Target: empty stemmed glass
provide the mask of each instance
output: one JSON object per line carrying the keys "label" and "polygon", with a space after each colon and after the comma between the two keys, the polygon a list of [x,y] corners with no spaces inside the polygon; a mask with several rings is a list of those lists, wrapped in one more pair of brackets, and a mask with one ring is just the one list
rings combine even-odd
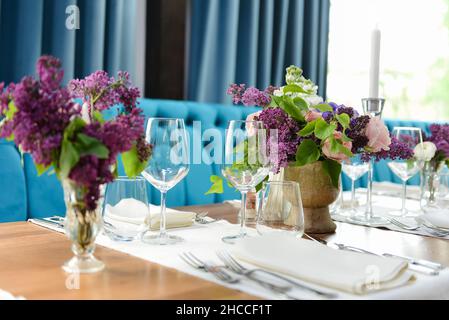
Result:
{"label": "empty stemmed glass", "polygon": [[186,131],[183,119],[153,118],[149,118],[146,130],[146,140],[152,147],[152,156],[147,167],[142,174],[151,184],[161,192],[161,209],[160,230],[159,234],[153,234],[149,229],[142,234],[142,242],[160,245],[173,244],[184,240],[177,236],[167,234],[166,229],[166,198],[167,192],[183,179],[188,174],[189,168],[189,151]]}
{"label": "empty stemmed glass", "polygon": [[[424,167],[424,161],[413,156],[411,159],[405,160],[397,159],[389,162],[388,165],[392,172],[401,179],[403,184],[402,193],[402,206],[401,210],[392,211],[390,214],[396,216],[403,216],[407,215],[408,211],[406,208],[406,195],[407,181],[419,172]],[[421,129],[410,127],[395,127],[392,134],[401,142],[407,145],[411,150],[415,150],[417,146],[422,146],[423,139]]]}
{"label": "empty stemmed glass", "polygon": [[267,135],[263,122],[257,121],[230,121],[226,134],[225,151],[225,160],[222,165],[222,173],[233,186],[241,192],[241,215],[240,219],[241,225],[239,234],[230,236],[223,237],[222,240],[228,243],[233,243],[238,239],[245,237],[247,233],[245,228],[246,214],[246,201],[247,193],[253,189],[265,179],[269,173],[270,168],[270,164],[267,145]]}
{"label": "empty stemmed glass", "polygon": [[348,211],[342,210],[343,213],[349,213],[350,216],[354,216],[357,212],[357,208],[355,194],[355,181],[357,180],[367,173],[369,169],[369,164],[361,159],[360,155],[358,155],[343,161],[342,166],[342,170],[351,180],[351,205]]}

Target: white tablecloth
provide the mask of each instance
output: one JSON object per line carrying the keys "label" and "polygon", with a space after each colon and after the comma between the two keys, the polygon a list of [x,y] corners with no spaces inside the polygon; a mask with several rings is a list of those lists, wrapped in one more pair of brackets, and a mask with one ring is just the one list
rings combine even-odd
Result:
{"label": "white tablecloth", "polygon": [[[150,246],[139,241],[129,242],[116,242],[103,235],[98,237],[97,244],[137,257],[166,266],[221,285],[253,295],[269,299],[281,299],[284,298],[263,288],[256,284],[245,279],[236,284],[227,284],[217,280],[213,275],[192,268],[179,258],[179,253],[191,251],[207,261],[218,262],[216,251],[221,249],[232,251],[233,245],[226,244],[221,241],[222,236],[238,233],[239,226],[231,224],[225,221],[220,221],[207,225],[195,225],[189,228],[170,230],[170,233],[183,237],[185,241],[179,244],[171,246]],[[361,296],[338,292],[340,299],[449,299],[449,270],[445,269],[437,276],[427,276],[420,274],[416,274],[417,279],[414,283],[402,287]],[[309,299],[318,298],[304,291],[296,290],[290,293],[299,299]],[[251,236],[257,236],[256,230],[249,230]],[[332,292],[337,292],[326,288],[320,288]],[[62,232],[62,230],[55,228],[55,230]]]}
{"label": "white tablecloth", "polygon": [[[391,211],[400,209],[402,205],[402,199],[399,197],[373,195],[373,211],[376,216],[388,216]],[[419,201],[411,199],[406,199],[406,207],[409,211],[409,216],[405,217],[398,217],[397,220],[401,221],[408,225],[412,225],[416,224],[415,216],[417,217],[423,213],[420,207]],[[380,225],[376,225],[376,227],[380,227],[395,231],[432,237],[444,239],[449,239],[449,236],[443,237],[438,237],[434,234],[429,233],[426,229],[406,230],[387,222],[387,223]],[[365,210],[366,198],[366,193],[361,192],[357,192],[357,197],[359,205],[358,209],[362,215]],[[332,215],[332,220],[349,223],[364,225],[363,223],[355,223],[348,219],[348,216],[341,213],[341,211]],[[350,198],[350,192],[344,192],[343,194],[344,200],[346,205]]]}

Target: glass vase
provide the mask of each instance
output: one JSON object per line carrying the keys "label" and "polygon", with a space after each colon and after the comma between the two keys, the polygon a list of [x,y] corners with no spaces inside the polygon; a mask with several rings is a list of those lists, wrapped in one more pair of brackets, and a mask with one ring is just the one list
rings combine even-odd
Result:
{"label": "glass vase", "polygon": [[421,208],[423,211],[427,212],[440,209],[441,205],[439,197],[440,180],[440,176],[441,172],[444,167],[444,162],[431,162],[426,162],[421,174],[421,194],[420,198]]}
{"label": "glass vase", "polygon": [[64,263],[63,270],[69,273],[94,273],[103,270],[105,266],[104,263],[94,257],[95,243],[96,237],[101,231],[103,226],[102,211],[102,207],[101,203],[104,195],[104,187],[100,186],[100,198],[97,200],[95,209],[91,210],[86,207],[84,199],[85,195],[85,189],[68,180],[63,182],[64,195],[65,199],[66,209],[65,228],[66,234],[72,243],[71,247],[74,254],[74,257]]}

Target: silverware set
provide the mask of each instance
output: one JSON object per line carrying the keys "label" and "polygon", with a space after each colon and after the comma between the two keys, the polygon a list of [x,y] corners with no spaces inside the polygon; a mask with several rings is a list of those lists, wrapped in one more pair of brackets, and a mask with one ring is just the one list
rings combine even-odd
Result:
{"label": "silverware set", "polygon": [[293,296],[289,293],[293,288],[304,290],[324,298],[332,299],[337,297],[337,294],[332,293],[319,290],[292,280],[288,278],[270,271],[261,268],[249,269],[244,266],[228,253],[224,251],[219,252],[217,252],[217,256],[223,263],[223,265],[215,264],[209,261],[204,261],[200,259],[191,252],[184,252],[179,255],[182,260],[194,268],[206,272],[210,273],[215,276],[218,280],[232,284],[239,283],[243,277],[244,278],[251,281],[288,299],[298,300],[298,298]]}
{"label": "silverware set", "polygon": [[410,257],[397,255],[389,253],[384,253],[380,254],[372,252],[362,248],[347,245],[339,243],[329,242],[323,239],[313,237],[307,234],[304,234],[307,238],[311,240],[339,250],[344,250],[356,252],[378,256],[388,257],[393,258],[400,259],[407,262],[411,270],[433,276],[439,275],[439,272],[446,268],[441,264],[427,260],[419,259],[415,259]]}
{"label": "silverware set", "polygon": [[430,234],[439,237],[444,237],[449,236],[449,229],[445,229],[440,227],[438,227],[432,224],[428,221],[421,221],[419,224],[415,225],[408,225],[394,218],[390,217],[386,217],[389,222],[394,225],[402,229],[409,231],[413,231],[419,229],[423,229]]}

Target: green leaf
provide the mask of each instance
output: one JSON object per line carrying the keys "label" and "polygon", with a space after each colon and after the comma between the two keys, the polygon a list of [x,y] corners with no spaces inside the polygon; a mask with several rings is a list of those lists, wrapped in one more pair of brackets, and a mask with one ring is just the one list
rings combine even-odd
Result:
{"label": "green leaf", "polygon": [[210,178],[212,185],[209,190],[205,193],[205,195],[214,194],[219,194],[223,193],[223,178],[219,176],[213,175]]}
{"label": "green leaf", "polygon": [[328,104],[322,103],[324,104],[319,104],[315,106],[313,106],[313,108],[319,110],[321,112],[326,112],[333,111],[333,108]]}
{"label": "green leaf", "polygon": [[102,124],[105,122],[104,118],[101,112],[100,112],[96,110],[93,113],[93,119],[98,122]]}
{"label": "green leaf", "polygon": [[303,137],[306,137],[314,133],[316,122],[316,120],[315,120],[308,123],[307,124],[303,129],[298,132],[299,135]]}
{"label": "green leaf", "polygon": [[316,137],[322,140],[324,140],[331,136],[333,134],[337,127],[335,123],[332,123],[328,124],[324,119],[320,118],[316,120],[316,123],[314,132]]}
{"label": "green leaf", "polygon": [[269,181],[269,176],[266,177],[266,178],[255,187],[257,193],[258,192],[261,190],[262,190],[263,186],[264,183]]}
{"label": "green leaf", "polygon": [[332,153],[342,153],[348,157],[352,157],[354,156],[352,152],[349,149],[342,145],[342,143],[334,138],[335,137],[330,137],[331,148],[330,148]]}
{"label": "green leaf", "polygon": [[64,139],[62,143],[62,145],[59,163],[60,163],[60,168],[59,174],[62,179],[67,178],[71,170],[78,162],[80,158],[80,156],[78,152],[73,143],[71,143],[68,139]]}
{"label": "green leaf", "polygon": [[269,106],[272,107],[278,107],[280,106],[282,101],[282,97],[272,96],[271,97],[271,101]]}
{"label": "green leaf", "polygon": [[299,166],[303,166],[307,164],[316,162],[320,157],[320,152],[318,147],[314,141],[307,139],[303,141],[302,142],[297,149],[296,158],[296,164]]}
{"label": "green leaf", "polygon": [[300,97],[297,97],[293,99],[293,103],[302,111],[307,112],[309,109],[308,103],[304,99]]}
{"label": "green leaf", "polygon": [[298,121],[302,122],[306,121],[305,120],[304,116],[301,111],[301,108],[296,105],[291,98],[287,97],[284,97],[281,102],[280,106],[289,116]]}
{"label": "green leaf", "polygon": [[13,101],[11,100],[8,105],[8,107],[6,111],[4,111],[4,114],[7,120],[11,120],[14,116],[14,115],[18,110]]}
{"label": "green leaf", "polygon": [[61,150],[61,153],[59,157],[59,166],[55,166],[56,171],[59,177],[62,179],[66,178],[69,174],[71,170],[78,162],[80,158],[80,154],[74,144],[71,140],[75,137],[75,134],[81,130],[86,124],[84,120],[77,116],[67,127],[64,132]]}
{"label": "green leaf", "polygon": [[336,161],[328,159],[323,161],[323,168],[326,173],[330,176],[332,183],[334,187],[339,188],[339,178],[341,173],[341,169],[342,167],[340,163]]}
{"label": "green leaf", "polygon": [[109,155],[109,151],[107,147],[103,143],[97,139],[89,136],[82,133],[77,134],[76,144],[75,145],[79,153],[80,157],[87,155],[93,155],[100,159],[107,159]]}
{"label": "green leaf", "polygon": [[284,86],[283,91],[285,93],[293,92],[294,93],[307,93],[304,89],[297,85],[293,84],[289,84],[289,85]]}
{"label": "green leaf", "polygon": [[350,124],[350,119],[349,115],[348,115],[344,113],[340,114],[337,114],[336,117],[338,122],[342,125],[344,129],[348,128]]}
{"label": "green leaf", "polygon": [[147,166],[148,162],[141,162],[138,156],[137,147],[134,145],[130,150],[121,154],[122,160],[124,167],[125,172],[127,176],[132,178],[138,176]]}
{"label": "green leaf", "polygon": [[35,163],[36,171],[37,169],[38,176],[40,176],[48,170],[51,166],[45,166],[41,164]]}
{"label": "green leaf", "polygon": [[354,140],[350,138],[349,138],[343,131],[342,134],[341,140],[344,142],[350,142]]}

